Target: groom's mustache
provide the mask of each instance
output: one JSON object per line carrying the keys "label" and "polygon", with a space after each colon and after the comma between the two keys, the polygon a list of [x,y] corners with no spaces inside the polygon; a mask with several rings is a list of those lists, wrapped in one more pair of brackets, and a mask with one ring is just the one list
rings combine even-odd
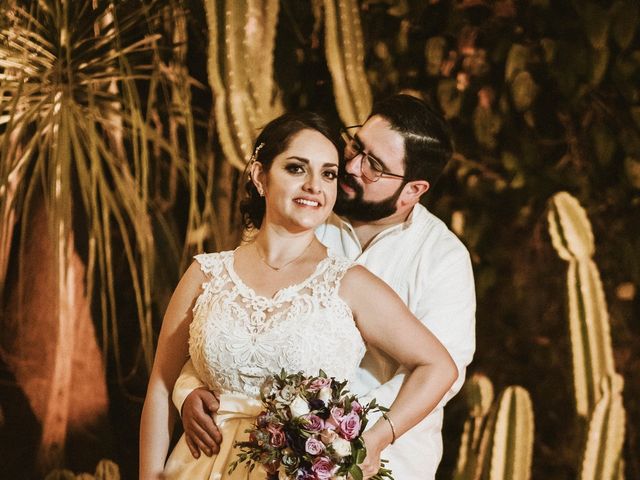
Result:
{"label": "groom's mustache", "polygon": [[348,173],[344,173],[341,177],[340,181],[347,186],[353,189],[356,194],[356,198],[361,198],[363,194],[363,189],[361,185],[357,181],[354,176]]}

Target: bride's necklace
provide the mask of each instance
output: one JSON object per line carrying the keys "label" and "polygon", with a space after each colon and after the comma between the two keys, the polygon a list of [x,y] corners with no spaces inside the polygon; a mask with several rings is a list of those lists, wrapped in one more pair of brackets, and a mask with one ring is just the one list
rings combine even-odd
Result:
{"label": "bride's necklace", "polygon": [[260,251],[257,245],[257,242],[254,242],[255,249],[259,257],[265,265],[274,271],[279,271],[301,258],[302,256],[307,250],[313,242],[314,238],[312,238],[308,245],[303,249],[301,253],[292,259],[288,261],[282,265],[277,267],[269,263]]}

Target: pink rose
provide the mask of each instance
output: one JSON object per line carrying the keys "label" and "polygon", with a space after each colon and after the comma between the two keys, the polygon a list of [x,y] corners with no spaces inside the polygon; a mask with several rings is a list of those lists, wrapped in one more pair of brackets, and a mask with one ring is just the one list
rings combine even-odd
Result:
{"label": "pink rose", "polygon": [[363,409],[362,405],[357,401],[353,401],[351,404],[351,407],[352,411],[358,414],[362,413]]}
{"label": "pink rose", "polygon": [[314,462],[311,468],[313,472],[319,480],[330,480],[336,468],[332,462],[328,458],[324,457],[318,457]]}
{"label": "pink rose", "polygon": [[318,432],[324,429],[324,422],[319,416],[312,414],[307,414],[302,417],[307,423],[305,428],[311,431]]}
{"label": "pink rose", "polygon": [[284,446],[286,442],[286,438],[284,433],[279,426],[275,426],[271,424],[267,426],[267,430],[270,434],[270,438],[269,442],[271,446],[278,448]]}
{"label": "pink rose", "polygon": [[325,387],[330,387],[331,383],[332,382],[330,378],[325,378],[319,377],[310,382],[309,387],[308,385],[308,390],[312,392],[318,391]]}
{"label": "pink rose", "polygon": [[343,417],[340,423],[340,429],[342,433],[343,438],[350,440],[354,439],[359,433],[361,425],[360,417],[354,412],[352,412],[347,415]]}
{"label": "pink rose", "polygon": [[305,451],[312,455],[317,455],[321,453],[324,449],[324,444],[320,441],[313,437],[307,439],[305,446]]}
{"label": "pink rose", "polygon": [[325,424],[327,428],[338,428],[344,416],[344,409],[340,407],[333,406],[330,411],[330,417],[326,420]]}

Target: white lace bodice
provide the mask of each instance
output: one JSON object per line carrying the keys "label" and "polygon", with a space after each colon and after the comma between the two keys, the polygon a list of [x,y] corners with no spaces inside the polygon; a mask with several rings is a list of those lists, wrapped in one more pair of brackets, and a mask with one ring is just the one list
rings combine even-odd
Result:
{"label": "white lace bodice", "polygon": [[218,392],[239,392],[258,398],[260,387],[267,376],[284,370],[291,373],[302,371],[310,375],[317,375],[320,369],[340,380],[351,380],[364,354],[365,346],[349,307],[338,295],[340,281],[352,263],[349,259],[330,255],[319,263],[314,273],[301,283],[282,289],[271,298],[258,295],[242,281],[234,271],[234,251],[195,256],[208,280],[202,285],[203,291],[196,301],[193,319],[190,328],[189,353],[199,376],[209,387]]}

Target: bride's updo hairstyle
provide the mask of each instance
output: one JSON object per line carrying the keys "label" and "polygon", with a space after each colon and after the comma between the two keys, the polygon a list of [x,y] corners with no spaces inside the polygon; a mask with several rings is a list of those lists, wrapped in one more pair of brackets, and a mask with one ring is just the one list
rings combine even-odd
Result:
{"label": "bride's updo hairstyle", "polygon": [[246,170],[248,179],[245,185],[246,197],[240,202],[240,211],[242,215],[243,225],[246,229],[260,228],[265,214],[265,198],[260,195],[250,176],[249,168],[253,161],[260,162],[265,173],[269,171],[275,157],[285,151],[294,137],[303,130],[310,130],[317,131],[329,140],[335,147],[340,157],[341,147],[339,135],[331,128],[323,117],[313,112],[298,112],[296,113],[286,113],[269,122],[262,130],[255,142],[252,156]]}

